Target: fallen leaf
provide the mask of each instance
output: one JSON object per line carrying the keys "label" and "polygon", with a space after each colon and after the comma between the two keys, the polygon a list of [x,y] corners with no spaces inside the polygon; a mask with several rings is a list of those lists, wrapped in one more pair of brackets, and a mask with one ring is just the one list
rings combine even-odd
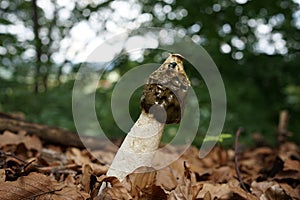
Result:
{"label": "fallen leaf", "polygon": [[11,145],[15,145],[24,144],[27,150],[35,150],[39,153],[42,147],[42,144],[39,138],[33,135],[33,136],[28,135],[24,134],[16,134],[12,132],[8,131],[3,131],[5,132],[1,135],[0,136],[0,145],[1,147]]}
{"label": "fallen leaf", "polygon": [[[184,172],[184,176],[180,181],[176,188],[170,194],[168,198],[169,200],[186,199],[191,199],[191,200],[195,199],[199,191],[194,191],[193,188],[193,183],[195,178],[192,173],[188,167],[186,163],[184,163],[184,167],[185,171]],[[199,187],[195,187],[199,189],[201,188]]]}
{"label": "fallen leaf", "polygon": [[212,198],[210,192],[208,192],[210,191],[206,192],[203,198],[203,200],[212,200]]}
{"label": "fallen leaf", "polygon": [[178,184],[178,179],[174,176],[173,171],[171,167],[166,167],[157,171],[156,181],[156,185],[162,186],[161,187],[165,190],[170,191],[174,189],[175,189]]}
{"label": "fallen leaf", "polygon": [[241,188],[239,187],[234,187],[230,185],[230,189],[234,194],[235,196],[235,194],[239,196],[239,199],[250,200],[257,200],[256,196],[253,195],[247,192]]}
{"label": "fallen leaf", "polygon": [[42,200],[51,199],[55,200],[66,199],[64,200],[73,199],[86,199],[90,196],[86,193],[76,190],[76,186],[71,187],[53,180],[48,176],[38,173],[33,172],[26,176],[21,177],[16,180],[17,181],[0,183],[0,195],[2,200],[21,199],[37,199]]}
{"label": "fallen leaf", "polygon": [[108,176],[104,175],[101,176],[96,179],[102,184],[106,184],[107,186],[102,190],[100,196],[96,198],[98,199],[105,200],[112,200],[112,199],[116,200],[120,199],[125,200],[131,200],[132,198],[128,191],[127,190],[121,182],[115,177]]}
{"label": "fallen leaf", "polygon": [[267,189],[271,187],[273,184],[274,186],[274,182],[268,181],[259,182],[253,181],[251,185],[251,188],[250,189],[253,194],[259,198],[265,193]]}
{"label": "fallen leaf", "polygon": [[90,184],[92,172],[93,171],[90,165],[86,164],[83,167],[83,173],[81,181],[85,192],[89,193],[90,191]]}
{"label": "fallen leaf", "polygon": [[300,161],[296,160],[287,159],[284,163],[283,171],[286,171],[291,170],[300,172]]}
{"label": "fallen leaf", "polygon": [[279,183],[280,186],[286,193],[287,194],[293,199],[300,199],[300,186],[299,186],[295,188],[293,188],[289,185],[285,183]]}
{"label": "fallen leaf", "polygon": [[229,181],[233,176],[232,168],[231,168],[227,166],[222,166],[224,167],[220,167],[212,170],[212,172],[210,178],[212,180],[216,183],[225,183]]}
{"label": "fallen leaf", "polygon": [[160,187],[155,185],[156,177],[156,172],[157,171],[150,167],[140,167],[133,172],[128,175],[123,181],[128,191],[134,199],[147,199],[154,196],[164,199],[166,198],[166,195]]}
{"label": "fallen leaf", "polygon": [[88,155],[87,155],[81,151],[77,148],[69,148],[66,153],[65,153],[68,159],[74,161],[77,165],[81,165],[82,167],[82,165],[91,163],[91,161]]}
{"label": "fallen leaf", "polygon": [[197,198],[204,198],[205,194],[208,192],[210,192],[211,196],[212,199],[216,199],[214,198],[221,199],[230,199],[231,192],[230,188],[228,184],[218,184],[204,183],[203,186],[202,190],[198,193]]}
{"label": "fallen leaf", "polygon": [[288,195],[286,193],[278,184],[276,184],[272,186],[267,189],[264,195],[268,198],[267,199],[271,200],[275,199],[282,200],[280,199],[285,200],[292,200],[292,198]]}

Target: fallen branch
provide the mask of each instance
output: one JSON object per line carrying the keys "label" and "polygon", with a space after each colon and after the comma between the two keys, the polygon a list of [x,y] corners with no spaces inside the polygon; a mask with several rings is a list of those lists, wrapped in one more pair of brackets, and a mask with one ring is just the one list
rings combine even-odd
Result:
{"label": "fallen branch", "polygon": [[79,148],[83,148],[87,147],[90,149],[100,149],[103,147],[107,146],[106,140],[99,137],[85,136],[80,136],[75,133],[61,128],[44,125],[36,123],[29,122],[24,120],[23,117],[13,115],[5,113],[0,112],[0,131],[3,131],[7,130],[12,132],[17,133],[24,130],[27,134],[34,135],[38,137],[42,140],[48,143],[56,144],[64,146],[70,146]]}
{"label": "fallen branch", "polygon": [[14,132],[24,131],[29,134],[35,135],[41,139],[51,143],[60,144],[65,146],[69,146],[84,147],[79,137],[75,134],[69,131],[65,130],[61,128],[53,127],[48,126],[29,122],[23,120],[6,117],[2,115],[0,115],[0,129],[1,131],[8,130]]}

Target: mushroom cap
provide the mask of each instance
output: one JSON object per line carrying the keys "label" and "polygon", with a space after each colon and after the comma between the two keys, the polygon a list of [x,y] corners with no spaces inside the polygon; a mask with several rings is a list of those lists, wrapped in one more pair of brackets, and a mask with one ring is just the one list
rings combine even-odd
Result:
{"label": "mushroom cap", "polygon": [[190,82],[184,70],[183,63],[183,57],[179,54],[170,54],[169,56],[159,68],[150,75],[148,81],[144,88],[143,93],[141,100],[141,106],[144,111],[153,115],[155,119],[162,123],[170,124],[173,123],[179,123],[183,112],[185,100],[188,90],[190,86]]}

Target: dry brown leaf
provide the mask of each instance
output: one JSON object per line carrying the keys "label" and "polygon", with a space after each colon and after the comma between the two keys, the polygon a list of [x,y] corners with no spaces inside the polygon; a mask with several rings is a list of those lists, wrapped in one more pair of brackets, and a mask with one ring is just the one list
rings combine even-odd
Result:
{"label": "dry brown leaf", "polygon": [[31,136],[27,135],[26,137],[25,135],[23,142],[26,148],[30,150],[35,150],[39,152],[40,152],[42,148],[42,144],[40,139],[37,136],[33,135]]}
{"label": "dry brown leaf", "polygon": [[212,198],[210,192],[206,192],[203,198],[203,200],[212,200]]}
{"label": "dry brown leaf", "polygon": [[181,159],[178,160],[170,164],[169,166],[174,177],[175,178],[177,179],[177,182],[181,180],[184,176],[183,176],[185,171],[184,164],[185,160]]}
{"label": "dry brown leaf", "polygon": [[197,198],[204,198],[205,194],[208,192],[210,192],[212,199],[216,198],[219,199],[230,199],[231,192],[230,188],[228,184],[216,184],[204,183],[203,186],[202,190],[198,193]]}
{"label": "dry brown leaf", "polygon": [[33,135],[33,136],[28,135],[19,133],[20,134],[16,134],[9,131],[3,131],[5,132],[1,135],[0,136],[0,146],[3,147],[9,145],[15,145],[24,144],[27,150],[35,150],[39,152],[40,152],[41,148],[42,148],[42,144],[39,138]]}
{"label": "dry brown leaf", "polygon": [[159,196],[163,198],[165,194],[162,189],[158,186],[155,186],[156,176],[157,173],[153,168],[149,167],[140,167],[126,177],[123,182],[126,186],[128,192],[129,191],[131,195],[134,199],[146,199],[152,196],[152,197],[156,196],[159,197]]}
{"label": "dry brown leaf", "polygon": [[6,200],[12,199],[31,198],[41,196],[46,196],[49,198],[51,193],[55,191],[54,187],[51,183],[51,178],[44,175],[36,173],[32,173],[27,176],[21,177],[16,181],[12,182],[5,182],[1,184],[0,185],[0,196],[1,196],[3,200],[8,199]]}
{"label": "dry brown leaf", "polygon": [[96,199],[107,200],[120,200],[118,199],[127,200],[131,200],[132,198],[130,194],[129,194],[127,190],[121,182],[115,177],[108,176],[104,175],[101,176],[96,179],[100,182],[100,183],[109,185],[112,187],[106,187],[102,190],[101,195]]}
{"label": "dry brown leaf", "polygon": [[178,179],[174,176],[173,171],[171,167],[166,167],[157,171],[156,181],[156,185],[160,186],[165,190],[170,191],[176,188],[176,187],[178,183]]}
{"label": "dry brown leaf", "polygon": [[227,157],[226,153],[223,149],[219,149],[221,148],[217,146],[216,147],[212,149],[212,150],[206,157],[201,160],[203,167],[208,168],[213,168],[221,165],[225,162],[227,161]]}
{"label": "dry brown leaf", "polygon": [[267,189],[264,195],[268,200],[278,199],[279,200],[292,200],[292,198],[288,195],[286,193],[278,184],[276,184]]}
{"label": "dry brown leaf", "polygon": [[83,173],[81,181],[82,184],[85,192],[89,193],[90,191],[90,183],[92,172],[93,171],[90,165],[86,164],[83,167]]}
{"label": "dry brown leaf", "polygon": [[[65,187],[60,190],[61,191],[56,191],[51,197],[52,200],[85,200],[90,199],[90,195],[89,194],[82,191],[75,185],[73,185],[71,186]],[[44,200],[48,200],[50,199],[46,199]]]}
{"label": "dry brown leaf", "polygon": [[[185,168],[184,176],[179,182],[179,183],[175,189],[170,194],[168,198],[168,200],[173,200],[182,199],[191,200],[195,199],[199,191],[194,191],[193,188],[193,183],[195,182],[195,178],[194,175],[187,166],[185,162],[184,165],[184,170]],[[200,190],[200,187],[199,188]]]}
{"label": "dry brown leaf", "polygon": [[271,187],[273,184],[274,186],[274,182],[268,181],[259,182],[253,181],[251,185],[251,190],[252,194],[253,194],[259,198],[265,193],[267,189]]}
{"label": "dry brown leaf", "polygon": [[[281,186],[277,183],[272,181],[256,182],[254,181],[251,186],[252,193],[256,195],[258,198],[263,199],[269,200],[278,199],[285,199],[287,200],[292,199]],[[286,188],[287,188],[286,184],[285,187]],[[294,192],[293,197],[295,194]],[[291,192],[290,190],[289,192]]]}
{"label": "dry brown leaf", "polygon": [[66,154],[67,158],[73,161],[78,165],[79,165],[83,166],[81,165],[92,163],[88,155],[87,155],[83,152],[81,151],[77,148],[69,148],[65,154]]}
{"label": "dry brown leaf", "polygon": [[216,183],[225,183],[229,181],[231,178],[232,180],[233,175],[232,168],[231,168],[227,166],[225,166],[215,169],[212,170],[212,175],[211,173],[210,179],[214,181]]}
{"label": "dry brown leaf", "polygon": [[0,145],[1,147],[9,145],[17,145],[22,142],[23,137],[24,138],[22,135],[18,135],[13,133],[9,131],[3,131],[5,132],[1,135],[0,136]]}
{"label": "dry brown leaf", "polygon": [[239,187],[234,187],[230,185],[229,184],[230,188],[230,189],[232,192],[240,197],[239,199],[250,200],[257,200],[256,196],[253,195],[247,192],[241,188]]}
{"label": "dry brown leaf", "polygon": [[21,199],[37,199],[42,200],[51,199],[55,200],[66,199],[64,200],[71,199],[86,199],[90,196],[86,193],[76,190],[76,186],[71,187],[53,180],[48,176],[41,174],[33,172],[28,175],[29,176],[24,176],[19,178],[15,181],[11,182],[5,182],[0,184],[0,195],[2,200]]}
{"label": "dry brown leaf", "polygon": [[73,174],[69,174],[64,181],[64,183],[66,183],[68,185],[73,185],[77,184],[77,183],[75,179]]}
{"label": "dry brown leaf", "polygon": [[298,160],[294,160],[288,159],[284,162],[284,166],[283,171],[286,171],[291,170],[300,172],[300,162]]}
{"label": "dry brown leaf", "polygon": [[102,150],[95,150],[91,152],[94,157],[99,160],[102,164],[109,165],[111,164],[116,153],[115,151],[111,151],[110,153],[110,151]]}
{"label": "dry brown leaf", "polygon": [[136,196],[132,199],[139,200],[167,200],[167,195],[164,191],[160,186],[157,186],[153,185],[153,186],[142,189],[139,196]]}
{"label": "dry brown leaf", "polygon": [[252,151],[249,151],[250,155],[253,154],[258,155],[263,157],[264,156],[268,155],[273,154],[274,150],[269,147],[259,147],[261,148],[257,148]]}
{"label": "dry brown leaf", "polygon": [[288,159],[292,156],[294,156],[298,158],[298,160],[300,159],[300,155],[299,154],[300,150],[298,145],[294,143],[290,142],[286,142],[286,143],[280,145],[279,148],[279,153],[278,153],[280,158],[284,160],[284,161]]}
{"label": "dry brown leaf", "polygon": [[280,186],[286,193],[287,194],[293,199],[297,199],[299,200],[300,198],[300,186],[299,186],[295,188],[293,188],[289,185],[285,183],[279,183]]}
{"label": "dry brown leaf", "polygon": [[184,172],[183,164],[183,161],[185,161],[189,164],[190,168],[191,171],[199,174],[203,173],[203,165],[204,161],[199,158],[199,150],[195,147],[192,146],[187,149],[181,157],[182,163],[179,163],[179,165],[182,169],[181,172]]}
{"label": "dry brown leaf", "polygon": [[97,165],[94,167],[93,166],[94,171],[93,169],[93,174],[96,176],[100,176],[106,174],[108,170],[109,166],[104,166],[99,164]]}
{"label": "dry brown leaf", "polygon": [[274,178],[276,180],[286,180],[288,179],[297,181],[300,180],[300,172],[299,172],[292,170],[288,170],[286,171],[282,171],[276,174]]}

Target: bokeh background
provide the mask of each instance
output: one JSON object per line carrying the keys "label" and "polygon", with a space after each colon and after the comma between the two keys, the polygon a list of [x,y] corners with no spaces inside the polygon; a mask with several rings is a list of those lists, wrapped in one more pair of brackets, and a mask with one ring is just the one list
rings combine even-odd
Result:
{"label": "bokeh background", "polygon": [[[152,1],[148,0],[111,1],[99,0],[0,0],[0,112],[22,113],[28,121],[57,126],[76,131],[72,115],[72,89],[77,71],[91,51],[110,38],[122,32],[143,27],[155,27],[168,28],[176,31],[177,36],[189,36],[195,44],[203,46],[213,59],[222,75],[226,89],[228,103],[226,121],[223,132],[224,141],[231,143],[236,129],[241,126],[245,129],[241,139],[248,144],[254,143],[253,134],[265,143],[275,144],[278,121],[280,111],[285,110],[289,112],[288,130],[293,133],[290,139],[300,143],[300,52],[300,0],[276,0],[272,1],[244,0],[191,0],[187,1],[173,0]],[[109,68],[99,82],[96,98],[96,110],[101,125],[109,137],[120,138],[125,135],[116,125],[111,113],[110,98],[115,83],[125,72],[143,63],[161,63],[167,57],[166,52],[146,49],[136,52],[126,52],[126,47],[120,50],[112,45],[103,46],[102,60],[96,63],[89,63],[97,70],[102,70],[109,60],[121,51],[123,55],[109,64]],[[210,100],[205,84],[201,78],[194,73],[189,63],[185,63],[188,75],[199,98],[201,109],[201,119],[199,133],[194,142],[198,146],[201,142],[210,118]],[[133,94],[129,107],[134,121],[140,113],[139,101],[141,93],[141,88]],[[177,126],[172,125],[167,128],[165,136],[166,141],[174,136]],[[172,43],[171,37],[165,42]],[[150,41],[157,45],[157,41]]]}

